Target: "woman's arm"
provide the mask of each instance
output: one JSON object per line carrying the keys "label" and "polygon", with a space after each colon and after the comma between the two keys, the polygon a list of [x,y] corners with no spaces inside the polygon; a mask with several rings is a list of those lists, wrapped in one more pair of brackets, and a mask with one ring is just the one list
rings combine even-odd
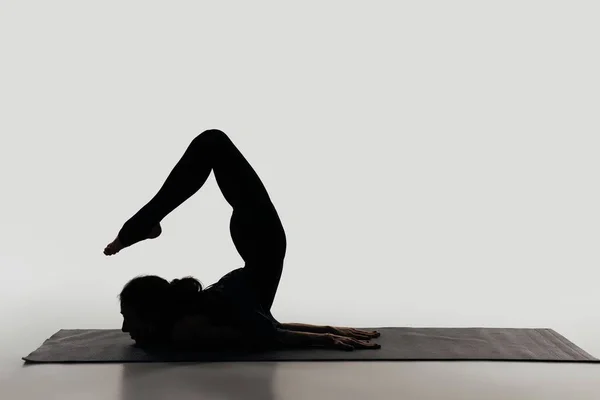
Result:
{"label": "woman's arm", "polygon": [[276,337],[277,341],[285,346],[305,348],[310,347],[326,347],[330,342],[329,334],[323,333],[315,333],[289,330],[282,328],[278,328]]}
{"label": "woman's arm", "polygon": [[333,334],[333,335],[349,337],[357,339],[366,340],[379,337],[381,335],[376,331],[368,331],[351,328],[312,325],[297,323],[280,323],[281,330],[282,329],[290,331],[311,333],[320,334]]}
{"label": "woman's arm", "polygon": [[[172,342],[176,347],[186,349],[215,349],[243,347],[254,343],[257,338],[233,327],[213,325],[207,318],[200,315],[184,317],[174,327],[172,333]],[[380,345],[353,337],[338,335],[331,333],[320,333],[295,330],[288,330],[284,328],[287,324],[281,324],[276,330],[273,339],[284,347],[301,348],[307,348],[318,347],[347,350],[362,349],[379,349]],[[312,329],[329,328],[302,324],[291,324],[294,329]]]}
{"label": "woman's arm", "polygon": [[379,349],[380,345],[348,337],[340,336],[328,333],[316,333],[296,331],[286,330],[281,328],[277,330],[276,340],[285,347],[302,348],[321,347],[335,349],[351,350],[358,349]]}
{"label": "woman's arm", "polygon": [[301,332],[322,334],[329,333],[333,333],[333,328],[330,326],[325,326],[313,325],[298,323],[280,323],[280,328],[289,331]]}

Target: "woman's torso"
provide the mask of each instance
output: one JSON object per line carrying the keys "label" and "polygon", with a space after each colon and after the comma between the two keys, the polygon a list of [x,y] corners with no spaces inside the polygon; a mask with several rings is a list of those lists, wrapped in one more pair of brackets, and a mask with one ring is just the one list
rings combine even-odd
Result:
{"label": "woman's torso", "polygon": [[214,284],[205,289],[200,297],[200,310],[213,324],[232,326],[261,337],[269,337],[275,332],[279,323],[272,315],[270,310],[265,310],[257,299],[256,291],[246,269],[238,268],[228,273]]}

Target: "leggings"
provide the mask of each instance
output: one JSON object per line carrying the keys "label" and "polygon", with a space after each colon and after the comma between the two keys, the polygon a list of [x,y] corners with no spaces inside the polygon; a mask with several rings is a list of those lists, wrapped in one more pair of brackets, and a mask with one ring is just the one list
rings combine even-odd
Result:
{"label": "leggings", "polygon": [[230,233],[235,246],[245,263],[244,268],[248,273],[251,284],[255,287],[260,305],[266,312],[270,311],[281,277],[287,244],[286,237],[281,221],[263,184],[253,168],[225,133],[215,128],[203,132],[194,138],[157,193],[152,199],[124,224],[118,235],[119,239],[124,246],[128,246],[147,238],[153,227],[158,224],[171,212],[200,189],[213,171],[218,185],[225,199],[233,208],[230,224]]}

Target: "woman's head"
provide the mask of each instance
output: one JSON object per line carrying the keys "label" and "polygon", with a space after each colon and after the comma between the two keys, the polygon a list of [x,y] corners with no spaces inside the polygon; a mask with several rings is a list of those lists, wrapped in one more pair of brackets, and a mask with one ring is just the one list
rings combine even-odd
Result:
{"label": "woman's head", "polygon": [[180,317],[197,308],[198,295],[202,290],[201,282],[189,276],[182,279],[176,279],[170,282],[161,277],[153,275],[135,277],[125,285],[119,296],[122,315],[124,319],[122,331],[128,333],[137,343],[146,343],[152,341],[163,340],[165,335],[169,332],[172,324]]}

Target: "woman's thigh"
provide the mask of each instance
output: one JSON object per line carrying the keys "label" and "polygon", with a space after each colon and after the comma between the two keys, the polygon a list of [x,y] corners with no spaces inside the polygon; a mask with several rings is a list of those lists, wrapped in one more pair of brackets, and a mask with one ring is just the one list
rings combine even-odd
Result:
{"label": "woman's thigh", "polygon": [[235,209],[231,217],[230,228],[231,235],[235,246],[243,260],[253,285],[256,289],[262,306],[266,311],[270,309],[279,284],[282,273],[287,244],[286,236],[281,222],[273,206],[251,207]]}

